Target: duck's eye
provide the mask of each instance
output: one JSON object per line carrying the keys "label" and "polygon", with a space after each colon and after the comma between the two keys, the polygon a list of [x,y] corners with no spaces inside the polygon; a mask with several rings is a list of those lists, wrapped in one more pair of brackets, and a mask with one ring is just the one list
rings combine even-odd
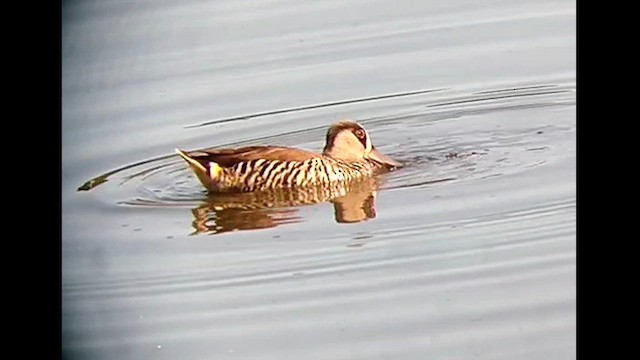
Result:
{"label": "duck's eye", "polygon": [[359,129],[355,131],[355,134],[358,138],[363,139],[365,138],[365,134],[366,135],[364,130],[360,129]]}

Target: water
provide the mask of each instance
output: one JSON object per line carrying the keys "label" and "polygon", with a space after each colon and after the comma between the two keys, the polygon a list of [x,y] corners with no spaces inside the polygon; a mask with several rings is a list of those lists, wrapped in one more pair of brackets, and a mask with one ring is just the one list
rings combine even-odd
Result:
{"label": "water", "polygon": [[[66,359],[274,359],[293,358],[316,359],[568,359],[576,357],[576,112],[575,3],[567,1],[401,1],[301,2],[287,1],[190,1],[181,2],[107,1],[68,2],[63,5],[62,62],[62,354]],[[407,167],[378,178],[376,184],[331,201],[246,208],[256,199],[210,198],[172,149],[271,144],[321,151],[327,126],[342,117],[355,119],[366,127],[379,151],[406,163]]]}

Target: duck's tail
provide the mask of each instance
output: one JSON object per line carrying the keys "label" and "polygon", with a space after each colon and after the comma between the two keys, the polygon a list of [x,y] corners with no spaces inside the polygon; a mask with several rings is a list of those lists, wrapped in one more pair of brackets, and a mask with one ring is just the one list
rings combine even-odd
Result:
{"label": "duck's tail", "polygon": [[189,165],[200,181],[204,186],[210,189],[214,186],[215,180],[221,175],[222,169],[216,162],[208,161],[204,160],[200,161],[190,155],[186,152],[179,149],[175,149],[176,153],[182,157]]}

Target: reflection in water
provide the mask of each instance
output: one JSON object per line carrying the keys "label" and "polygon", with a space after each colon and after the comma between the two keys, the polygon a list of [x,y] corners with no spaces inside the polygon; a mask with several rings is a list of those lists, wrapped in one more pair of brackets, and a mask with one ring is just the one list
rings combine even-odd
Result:
{"label": "reflection in water", "polygon": [[231,231],[269,228],[284,224],[300,222],[304,220],[297,214],[298,206],[329,202],[334,203],[335,220],[339,223],[351,223],[364,221],[376,217],[375,198],[379,184],[377,179],[371,178],[361,182],[337,185],[332,187],[311,187],[295,189],[280,189],[253,193],[231,194],[211,194],[205,202],[192,210],[194,234],[206,233],[213,234]]}

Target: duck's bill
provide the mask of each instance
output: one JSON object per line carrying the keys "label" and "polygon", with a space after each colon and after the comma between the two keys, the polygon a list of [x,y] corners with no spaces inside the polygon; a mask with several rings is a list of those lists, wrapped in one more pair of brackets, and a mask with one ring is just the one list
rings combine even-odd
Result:
{"label": "duck's bill", "polygon": [[368,157],[370,159],[383,164],[387,165],[391,167],[398,168],[403,166],[403,164],[381,153],[376,149],[374,148],[369,152]]}

